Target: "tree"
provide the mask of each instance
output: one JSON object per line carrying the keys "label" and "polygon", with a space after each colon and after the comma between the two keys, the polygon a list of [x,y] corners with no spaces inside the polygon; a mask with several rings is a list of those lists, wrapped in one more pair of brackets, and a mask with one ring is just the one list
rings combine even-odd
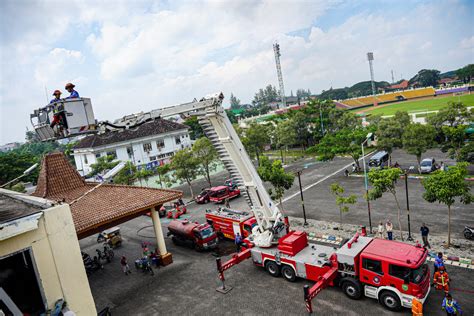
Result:
{"label": "tree", "polygon": [[296,144],[302,146],[304,151],[307,148],[310,140],[311,135],[309,127],[310,119],[303,112],[299,111],[291,118],[290,119],[295,129],[296,137]]}
{"label": "tree", "polygon": [[440,71],[434,69],[428,70],[430,69],[421,69],[415,76],[409,80],[409,84],[413,84],[417,83],[421,86],[425,87],[428,86],[435,86],[437,85],[439,80],[440,80]]}
{"label": "tree", "polygon": [[403,128],[400,122],[397,121],[393,118],[383,120],[379,122],[377,133],[376,131],[377,139],[377,148],[386,151],[389,155],[389,163],[391,166],[391,157],[392,153],[395,148],[401,148],[403,143],[402,142]]}
{"label": "tree", "polygon": [[[41,158],[32,154],[28,152],[19,152],[15,150],[4,153],[0,153],[0,184],[6,183],[22,175],[24,171],[36,163],[39,163]],[[31,174],[27,176],[22,178],[22,181],[31,181],[36,182],[39,172],[39,168],[37,168]]]}
{"label": "tree", "polygon": [[340,214],[340,230],[344,229],[343,228],[342,225],[343,219],[342,217],[344,212],[348,212],[349,210],[349,205],[355,204],[357,202],[357,198],[356,195],[354,195],[344,196],[345,189],[340,185],[337,183],[333,183],[330,187],[332,194],[335,196],[336,200],[336,204],[339,208]]}
{"label": "tree", "polygon": [[460,79],[466,84],[470,82],[474,77],[474,64],[469,64],[464,67],[457,70],[456,73],[456,74],[458,77]]}
{"label": "tree", "polygon": [[216,170],[217,164],[218,154],[211,141],[207,138],[204,137],[197,140],[193,145],[192,149],[194,156],[197,160],[199,164],[200,169],[200,173],[205,177],[210,187],[212,186],[210,175],[210,172]]}
{"label": "tree", "polygon": [[259,106],[267,105],[272,102],[276,102],[279,98],[278,92],[277,91],[275,87],[271,85],[267,85],[264,89],[259,89],[259,90],[254,96],[254,98],[252,102],[253,105],[258,107]]}
{"label": "tree", "polygon": [[204,136],[204,133],[202,128],[200,124],[199,123],[197,116],[191,116],[185,120],[184,124],[190,127],[190,132],[189,130],[190,138],[193,140],[198,139]]}
{"label": "tree", "polygon": [[341,130],[334,134],[326,134],[319,144],[314,147],[314,151],[322,155],[322,160],[332,160],[337,155],[350,155],[359,170],[359,159],[362,153],[361,146],[362,142],[365,140],[368,133],[368,130],[364,128],[351,129],[347,128],[342,130]]}
{"label": "tree", "polygon": [[163,164],[165,165],[158,166],[156,169],[156,173],[158,176],[158,180],[156,180],[156,183],[160,185],[161,188],[163,188],[163,184],[164,182],[166,186],[169,187],[171,186],[171,180],[168,174],[170,170],[170,164]]}
{"label": "tree", "polygon": [[434,115],[428,117],[428,123],[434,126],[438,129],[441,129],[443,125],[448,125],[454,127],[458,125],[462,125],[466,124],[470,122],[474,119],[474,114],[473,110],[469,111],[467,105],[461,102],[453,102],[449,101],[447,107],[439,111]]}
{"label": "tree", "polygon": [[405,111],[397,111],[391,119],[399,123],[402,129],[406,128],[411,122],[411,120],[409,114]]}
{"label": "tree", "polygon": [[418,164],[418,170],[420,170],[421,157],[424,152],[433,146],[436,132],[433,126],[429,125],[423,125],[419,123],[408,125],[404,130],[402,139],[403,147],[408,153],[416,156]]}
{"label": "tree", "polygon": [[137,169],[135,165],[132,162],[128,161],[122,169],[114,176],[113,181],[116,184],[133,185],[137,179],[136,174]]}
{"label": "tree", "polygon": [[443,134],[445,137],[442,147],[442,151],[447,152],[450,158],[456,158],[456,160],[460,161],[462,160],[461,153],[462,149],[469,143],[464,142],[467,136],[465,131],[466,127],[465,125],[458,125],[453,127],[449,126],[443,126],[442,129]]}
{"label": "tree", "polygon": [[199,161],[195,158],[191,149],[185,147],[185,149],[178,151],[173,157],[171,161],[171,168],[173,169],[175,177],[183,182],[185,182],[188,184],[192,198],[194,199],[194,195],[192,187],[192,181],[195,180],[199,172]]}
{"label": "tree", "polygon": [[[289,120],[286,120],[279,123],[276,128],[274,133],[275,137],[275,141],[276,147],[280,149],[284,148],[287,150],[289,149],[287,148],[293,146],[296,142],[296,130],[294,126],[293,121]],[[283,161],[283,153],[282,155],[282,163]]]}
{"label": "tree", "polygon": [[447,171],[436,171],[421,181],[425,189],[425,193],[423,194],[423,198],[430,203],[437,202],[444,204],[448,207],[448,248],[451,243],[451,207],[459,197],[460,202],[466,204],[470,204],[472,200],[473,196],[470,192],[469,184],[465,180],[467,173],[466,163],[459,163],[455,166],[449,167]]}
{"label": "tree", "polygon": [[120,161],[114,161],[115,157],[111,155],[107,155],[107,156],[98,157],[96,163],[92,164],[91,165],[91,169],[92,169],[88,176],[91,177],[104,172],[104,171],[109,170],[115,167],[119,162]]}
{"label": "tree", "polygon": [[229,101],[230,101],[230,108],[233,109],[240,109],[241,107],[241,103],[240,99],[237,98],[231,93]]}
{"label": "tree", "polygon": [[248,152],[255,155],[259,164],[260,164],[260,154],[264,151],[264,146],[270,143],[270,139],[269,134],[265,125],[258,124],[253,122],[245,132],[245,137],[243,142],[246,147]]}
{"label": "tree", "polygon": [[269,194],[271,195],[272,199],[279,200],[281,209],[283,209],[282,198],[285,190],[288,190],[293,185],[294,179],[294,174],[285,171],[280,160],[275,160],[272,164],[268,158],[264,156],[261,158],[261,162],[258,168],[258,173],[263,181],[270,182],[273,187],[273,190],[269,190]]}
{"label": "tree", "polygon": [[[143,179],[147,185],[148,187],[148,179],[154,174],[152,170],[147,170],[146,168],[142,168],[136,172],[136,179],[140,181]],[[141,182],[140,183],[141,185]]]}
{"label": "tree", "polygon": [[402,241],[404,240],[402,232],[401,223],[401,210],[399,202],[396,193],[396,183],[402,173],[402,171],[398,168],[389,168],[385,169],[372,169],[368,174],[368,178],[374,189],[369,190],[368,196],[370,200],[375,200],[382,197],[383,193],[387,192],[391,193],[396,203],[397,207],[397,216],[399,228],[400,236]]}
{"label": "tree", "polygon": [[234,113],[233,111],[229,110],[225,110],[226,114],[229,119],[229,121],[233,124],[237,124],[238,122],[237,117]]}

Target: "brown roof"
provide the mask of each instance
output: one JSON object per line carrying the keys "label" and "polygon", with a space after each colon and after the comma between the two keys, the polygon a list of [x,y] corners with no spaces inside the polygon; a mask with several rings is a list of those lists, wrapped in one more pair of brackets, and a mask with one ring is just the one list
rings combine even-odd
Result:
{"label": "brown roof", "polygon": [[74,146],[75,149],[88,148],[93,148],[110,144],[127,141],[134,139],[146,137],[190,128],[186,125],[160,118],[158,118],[145,123],[135,128],[101,134],[97,134],[89,136],[80,140],[77,145]]}
{"label": "brown roof", "polygon": [[54,153],[44,156],[36,190],[32,195],[55,201],[69,203],[78,238],[82,238],[132,218],[146,213],[150,208],[155,207],[176,199],[182,196],[182,191],[157,189],[132,186],[105,184],[98,186],[98,183],[86,183],[62,153]]}

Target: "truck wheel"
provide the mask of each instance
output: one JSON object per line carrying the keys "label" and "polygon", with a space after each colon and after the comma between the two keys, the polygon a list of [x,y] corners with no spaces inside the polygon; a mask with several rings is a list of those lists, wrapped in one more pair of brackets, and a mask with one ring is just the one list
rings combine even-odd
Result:
{"label": "truck wheel", "polygon": [[379,298],[380,303],[385,307],[390,310],[393,311],[399,311],[401,308],[401,303],[399,297],[394,293],[390,291],[385,291],[383,292],[382,292]]}
{"label": "truck wheel", "polygon": [[296,279],[296,274],[291,266],[284,265],[281,269],[282,276],[288,281],[290,282],[294,282]]}
{"label": "truck wheel", "polygon": [[278,277],[280,273],[279,267],[275,262],[271,261],[267,261],[265,264],[265,267],[269,274],[273,276],[274,277]]}
{"label": "truck wheel", "polygon": [[341,281],[341,286],[343,291],[346,295],[347,296],[352,299],[360,299],[362,295],[362,288],[359,282],[358,281],[351,278],[347,278],[342,280]]}

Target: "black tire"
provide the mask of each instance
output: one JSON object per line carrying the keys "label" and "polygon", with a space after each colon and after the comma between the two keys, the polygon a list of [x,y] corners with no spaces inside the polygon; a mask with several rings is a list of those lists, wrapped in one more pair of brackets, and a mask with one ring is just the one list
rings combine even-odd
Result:
{"label": "black tire", "polygon": [[469,240],[472,239],[473,239],[472,233],[469,231],[465,231],[464,233],[464,237]]}
{"label": "black tire", "polygon": [[267,261],[265,264],[265,268],[268,272],[268,273],[274,277],[278,277],[280,273],[280,270],[278,265],[273,261]]}
{"label": "black tire", "polygon": [[283,277],[284,278],[288,281],[291,282],[295,282],[296,278],[296,274],[292,267],[285,265],[281,268],[281,273]]}
{"label": "black tire", "polygon": [[346,278],[341,280],[341,287],[344,293],[350,298],[356,300],[361,298],[362,296],[362,287],[360,283],[356,280],[351,278]]}
{"label": "black tire", "polygon": [[401,303],[399,297],[394,293],[390,291],[385,291],[380,294],[379,299],[380,303],[386,308],[391,311],[397,311],[401,310]]}

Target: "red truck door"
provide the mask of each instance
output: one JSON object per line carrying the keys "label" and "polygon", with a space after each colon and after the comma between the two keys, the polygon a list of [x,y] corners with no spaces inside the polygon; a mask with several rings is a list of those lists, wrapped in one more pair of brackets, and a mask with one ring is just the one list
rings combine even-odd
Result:
{"label": "red truck door", "polygon": [[383,284],[384,278],[383,263],[381,260],[368,258],[362,258],[362,266],[360,270],[360,280],[364,283],[378,287]]}

